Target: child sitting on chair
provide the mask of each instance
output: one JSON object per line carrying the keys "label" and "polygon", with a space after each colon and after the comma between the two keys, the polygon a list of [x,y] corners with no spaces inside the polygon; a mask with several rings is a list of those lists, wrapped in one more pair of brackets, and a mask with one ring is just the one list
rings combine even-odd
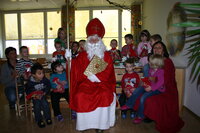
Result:
{"label": "child sitting on chair", "polygon": [[26,80],[31,76],[31,72],[30,70],[32,65],[33,67],[33,63],[29,58],[29,51],[27,46],[22,46],[21,48],[20,46],[20,51],[21,59],[17,62],[16,69],[18,73],[19,77],[25,80]]}
{"label": "child sitting on chair", "polygon": [[27,99],[32,99],[34,111],[35,117],[35,119],[39,127],[41,128],[45,127],[45,124],[43,120],[43,115],[42,117],[41,111],[43,111],[44,117],[46,121],[47,125],[53,124],[51,118],[49,105],[46,99],[46,96],[50,90],[50,82],[44,75],[43,68],[41,64],[37,63],[31,67],[31,76],[27,83],[26,87]]}
{"label": "child sitting on chair", "polygon": [[51,68],[53,73],[50,78],[51,86],[52,90],[51,93],[51,97],[52,107],[54,111],[54,117],[55,115],[58,121],[62,121],[64,120],[62,115],[60,111],[60,105],[59,107],[60,98],[64,97],[67,101],[68,103],[69,101],[69,95],[68,84],[66,76],[66,73],[63,66],[60,62],[56,61],[51,64]]}
{"label": "child sitting on chair", "polygon": [[[139,86],[140,80],[140,79],[139,75],[135,72],[134,71],[134,60],[131,58],[130,58],[125,61],[125,66],[126,72],[123,76],[121,82],[122,92],[123,90],[122,94],[119,99],[120,105],[121,106],[125,105],[126,101],[130,98],[135,89]],[[122,118],[125,119],[126,117],[126,110],[122,110]],[[131,108],[131,118],[134,118],[134,112]]]}

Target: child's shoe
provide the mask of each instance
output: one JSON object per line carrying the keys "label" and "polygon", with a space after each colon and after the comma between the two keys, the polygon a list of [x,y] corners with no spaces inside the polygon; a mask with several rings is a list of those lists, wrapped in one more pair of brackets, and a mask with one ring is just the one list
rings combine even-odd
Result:
{"label": "child's shoe", "polygon": [[51,119],[47,119],[49,120],[46,120],[47,125],[51,125],[52,124],[52,120]]}
{"label": "child's shoe", "polygon": [[138,117],[136,117],[133,121],[133,123],[138,124],[142,122],[144,118]]}
{"label": "child's shoe", "polygon": [[42,120],[37,123],[40,128],[44,128],[45,126],[45,124]]}
{"label": "child's shoe", "polygon": [[126,114],[127,113],[123,112],[121,114],[122,119],[126,119]]}
{"label": "child's shoe", "polygon": [[57,117],[56,115],[57,120],[60,122],[64,120],[63,116],[62,115],[58,115]]}
{"label": "child's shoe", "polygon": [[135,116],[135,112],[131,112],[130,114],[130,118],[133,119]]}
{"label": "child's shoe", "polygon": [[119,109],[123,110],[127,110],[131,108],[126,105],[124,105]]}

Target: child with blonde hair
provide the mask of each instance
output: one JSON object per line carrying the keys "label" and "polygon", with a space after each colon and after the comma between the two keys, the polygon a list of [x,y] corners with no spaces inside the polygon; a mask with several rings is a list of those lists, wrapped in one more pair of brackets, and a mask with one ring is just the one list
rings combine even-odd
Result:
{"label": "child with blonde hair", "polygon": [[125,105],[121,107],[121,110],[126,110],[131,108],[134,107],[136,99],[142,94],[140,101],[139,107],[137,113],[137,117],[132,122],[138,124],[142,122],[145,117],[144,114],[144,105],[147,98],[152,96],[160,94],[165,91],[164,82],[164,72],[163,68],[164,64],[164,60],[163,56],[155,54],[156,55],[151,55],[149,59],[150,68],[149,72],[149,76],[147,79],[147,77],[141,80],[145,83],[143,83],[143,87],[137,88],[136,89]]}

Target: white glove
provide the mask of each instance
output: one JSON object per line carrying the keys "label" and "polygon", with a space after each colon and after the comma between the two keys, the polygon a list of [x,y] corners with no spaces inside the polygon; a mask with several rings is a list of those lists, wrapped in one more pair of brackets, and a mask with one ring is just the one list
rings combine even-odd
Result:
{"label": "white glove", "polygon": [[93,74],[87,77],[91,82],[101,82],[96,75]]}
{"label": "white glove", "polygon": [[71,53],[71,49],[66,49],[65,52],[65,57],[66,59],[71,58],[72,54]]}

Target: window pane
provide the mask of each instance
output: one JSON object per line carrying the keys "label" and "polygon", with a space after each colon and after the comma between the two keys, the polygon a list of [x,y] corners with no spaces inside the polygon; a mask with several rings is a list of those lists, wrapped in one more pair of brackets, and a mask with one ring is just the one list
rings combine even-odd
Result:
{"label": "window pane", "polygon": [[5,41],[6,45],[5,43],[5,48],[9,47],[13,47],[16,48],[18,55],[19,53],[18,49],[19,50],[18,32],[18,27],[17,18],[17,14],[5,14],[4,18],[5,16]]}
{"label": "window pane", "polygon": [[89,21],[89,11],[87,10],[82,10],[80,11],[75,11],[75,37],[77,41],[81,40],[82,39],[86,39],[86,27]]}
{"label": "window pane", "polygon": [[30,50],[31,48],[30,54],[43,54],[45,53],[44,44],[44,24],[43,13],[39,12],[41,13],[22,13],[21,16],[22,40],[22,45],[28,46],[29,48]]}
{"label": "window pane", "polygon": [[61,26],[61,12],[59,11],[55,11],[53,12],[47,12],[47,24],[48,28],[47,30],[48,34],[48,38],[47,42],[48,46],[48,54],[52,54],[55,50],[54,44],[54,40],[57,36],[57,31]]}
{"label": "window pane", "polygon": [[105,34],[103,40],[105,40],[105,45],[106,45],[109,50],[110,48],[110,43],[107,43],[109,37],[110,39],[109,41],[114,38],[118,38],[118,10],[94,10],[93,13],[93,17],[95,18],[99,18],[103,24],[105,28]]}
{"label": "window pane", "polygon": [[122,46],[126,45],[125,44],[125,40],[124,37],[126,34],[130,34],[131,32],[131,12],[127,10],[123,10],[122,13]]}

